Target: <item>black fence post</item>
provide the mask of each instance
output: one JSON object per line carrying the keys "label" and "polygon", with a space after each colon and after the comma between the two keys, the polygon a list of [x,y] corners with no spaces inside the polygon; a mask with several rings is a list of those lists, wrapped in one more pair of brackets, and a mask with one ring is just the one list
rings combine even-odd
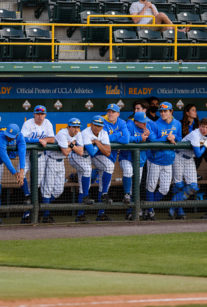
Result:
{"label": "black fence post", "polygon": [[39,206],[38,197],[38,151],[34,149],[32,149],[30,154],[30,158],[31,166],[30,171],[31,189],[31,201],[33,205],[32,223],[38,223]]}
{"label": "black fence post", "polygon": [[133,194],[135,207],[134,212],[134,220],[139,220],[139,214],[141,209],[140,204],[140,151],[139,149],[137,150],[133,150],[133,175],[134,173],[133,180],[134,178],[133,185]]}

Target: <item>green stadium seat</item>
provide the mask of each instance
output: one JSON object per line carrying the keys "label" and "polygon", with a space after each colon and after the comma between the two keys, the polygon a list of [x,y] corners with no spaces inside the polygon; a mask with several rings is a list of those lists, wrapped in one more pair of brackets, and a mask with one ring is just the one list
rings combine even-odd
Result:
{"label": "green stadium seat", "polygon": [[[177,59],[180,60],[188,60],[192,59],[193,55],[192,48],[188,46],[184,47],[183,46],[177,48]],[[167,30],[163,32],[163,38],[165,38],[166,39],[168,43],[174,43],[175,33],[174,35],[174,30]],[[191,43],[191,40],[186,38],[186,33],[182,32],[178,32],[177,35],[178,35],[177,40],[178,43],[183,43],[181,44],[187,43]],[[168,48],[168,56],[170,60],[173,60],[174,58],[174,47],[170,46]]]}
{"label": "green stadium seat", "polygon": [[35,17],[38,18],[40,17],[44,9],[46,9],[48,5],[48,0],[17,0],[17,8],[19,12],[20,10],[20,15],[22,18],[23,8],[24,6],[29,7],[36,7],[35,13]]}
{"label": "green stadium seat", "polygon": [[[187,33],[188,38],[193,42],[191,43],[207,43],[207,32],[203,30],[195,29],[193,29]],[[195,60],[204,61],[206,61],[207,59],[207,46],[196,46],[192,48],[194,48],[194,52],[195,56],[194,55]]]}
{"label": "green stadium seat", "polygon": [[[16,13],[15,11],[12,11],[0,8],[0,22],[4,23],[9,22],[16,23],[23,22],[23,19],[21,18],[17,18]],[[8,27],[13,27],[17,29],[22,29],[22,26],[15,26],[11,25]],[[7,27],[9,26],[1,25],[0,28],[1,29],[5,27]]]}
{"label": "green stadium seat", "polygon": [[[131,18],[127,17],[105,17],[107,23],[120,24],[133,24],[133,22]],[[105,15],[125,15],[121,12],[112,10],[113,11],[109,11],[105,12]],[[115,27],[114,26],[113,30],[117,30],[119,28]],[[130,29],[128,26],[127,29]],[[122,26],[121,28],[123,28]]]}
{"label": "green stadium seat", "polygon": [[77,8],[79,13],[87,10],[91,10],[96,12],[100,12],[100,3],[95,0],[77,0]]}
{"label": "green stadium seat", "polygon": [[[8,52],[5,53],[4,58],[8,61],[27,61],[32,59],[31,55],[32,47],[33,46],[27,45],[9,45],[7,48]],[[30,42],[30,39],[25,37],[21,38],[15,37],[9,37],[8,40],[8,42],[21,43],[26,43]]]}
{"label": "green stadium seat", "polygon": [[[135,61],[139,60],[143,58],[142,53],[143,47],[141,46],[115,46],[114,49],[115,57],[116,61]],[[140,39],[138,39],[136,31],[124,29],[118,29],[113,32],[113,35],[114,43],[140,43],[143,41]]]}
{"label": "green stadium seat", "polygon": [[108,11],[118,11],[122,13],[127,13],[128,8],[128,4],[127,6],[124,2],[121,2],[117,0],[109,0],[111,1],[105,0],[100,0],[101,10],[104,13]]}
{"label": "green stadium seat", "polygon": [[[207,24],[207,11],[205,12],[200,15],[201,16],[201,20],[205,23],[203,24]],[[206,27],[206,29],[207,29],[207,28]]]}
{"label": "green stadium seat", "polygon": [[6,38],[11,37],[24,38],[25,36],[23,31],[21,30],[23,29],[16,29],[12,27],[9,26],[4,28],[1,31],[2,37],[8,37]]}
{"label": "green stadium seat", "polygon": [[[144,56],[144,60],[160,60],[165,61],[163,60],[168,60],[168,48],[165,46],[144,46],[144,53],[143,51]],[[153,31],[149,29],[143,29],[138,31],[138,35],[141,40],[142,38],[142,42],[145,43],[166,43],[167,41],[166,39],[162,37],[161,32],[157,31]]]}
{"label": "green stadium seat", "polygon": [[[108,43],[109,41],[109,28],[105,26],[102,27],[97,27],[99,28],[93,27],[81,27],[81,30],[82,42],[87,43]],[[82,24],[87,23],[87,16],[92,14],[95,15],[99,13],[92,11],[85,11],[80,13],[81,18],[81,22]],[[106,22],[105,18],[101,17],[93,17],[92,19],[91,17],[90,23],[96,24],[94,23],[101,24],[106,24]],[[87,59],[87,54],[88,46],[85,46],[85,59]]]}
{"label": "green stadium seat", "polygon": [[[33,45],[32,58],[33,60],[38,61],[51,61],[52,57],[52,46],[48,45]],[[51,39],[49,38],[40,37],[36,37],[34,41],[36,43],[51,43]],[[55,60],[58,60],[59,54],[59,46],[55,46]]]}
{"label": "green stadium seat", "polygon": [[[52,3],[52,2],[49,4],[48,9],[49,21],[53,23],[76,23],[80,22],[79,17],[79,15],[76,1],[57,1],[56,3]],[[67,36],[70,38],[74,32],[76,28],[77,27],[69,27],[67,30]]]}
{"label": "green stadium seat", "polygon": [[[6,60],[5,59],[5,57],[4,56],[6,52],[7,48],[7,46],[5,45],[0,45],[0,61]],[[1,43],[5,42],[5,38],[0,37],[0,41]]]}
{"label": "green stadium seat", "polygon": [[182,23],[183,24],[203,24],[203,23],[200,18],[200,15],[195,13],[191,13],[186,11],[185,12],[181,12],[177,14],[177,18],[178,22]]}
{"label": "green stadium seat", "polygon": [[30,27],[32,28],[27,28],[26,31],[26,36],[32,38],[38,37],[51,38],[51,35],[49,30],[45,30],[37,27]]}

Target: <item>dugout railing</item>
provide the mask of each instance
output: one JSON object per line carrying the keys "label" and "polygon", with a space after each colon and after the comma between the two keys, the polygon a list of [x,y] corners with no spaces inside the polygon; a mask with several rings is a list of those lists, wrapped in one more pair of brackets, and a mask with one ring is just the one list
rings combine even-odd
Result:
{"label": "dugout railing", "polygon": [[[124,204],[121,202],[115,202],[110,205],[102,203],[96,203],[93,205],[89,205],[74,203],[55,203],[45,204],[41,203],[38,192],[38,152],[45,150],[54,151],[60,150],[57,145],[51,144],[44,148],[39,145],[27,145],[27,149],[30,153],[31,168],[30,173],[31,195],[31,204],[29,205],[7,203],[0,206],[0,214],[4,213],[7,214],[23,212],[27,210],[31,210],[32,216],[32,224],[38,224],[38,217],[40,213],[45,210],[55,211],[72,210],[70,211],[79,210],[96,210],[103,209],[122,210],[131,207],[133,210],[133,220],[138,222],[140,210],[144,210],[148,208],[160,209],[169,209],[172,205],[177,207],[181,206],[184,208],[207,208],[207,200],[190,200],[173,202],[171,201],[163,201],[149,202],[141,200],[140,187],[140,172],[139,163],[141,150],[150,150],[148,149],[159,150],[170,149],[172,150],[187,149],[191,148],[190,144],[181,142],[175,145],[163,143],[149,143],[133,144],[131,143],[127,145],[115,144],[111,145],[112,149],[121,150],[131,150],[133,153],[133,194],[133,201],[128,205]],[[13,151],[17,149],[14,146],[9,146],[8,151]],[[6,186],[2,187],[6,189]],[[8,187],[9,189],[9,182]]]}
{"label": "dugout railing", "polygon": [[[109,62],[113,62],[113,47],[120,46],[158,46],[162,47],[166,46],[174,48],[174,61],[178,61],[178,47],[193,47],[197,46],[202,47],[207,47],[207,43],[200,43],[195,41],[191,43],[178,43],[178,28],[183,27],[190,28],[205,29],[207,26],[206,24],[165,24],[155,25],[155,17],[151,15],[110,15],[106,14],[92,15],[93,14],[87,16],[87,24],[75,23],[37,23],[29,22],[23,23],[19,22],[15,23],[6,22],[1,22],[0,25],[2,27],[14,26],[13,27],[21,26],[24,28],[28,26],[43,27],[49,27],[51,30],[51,42],[22,42],[18,40],[14,42],[4,41],[0,41],[0,46],[51,46],[51,62],[58,61],[56,50],[55,48],[59,48],[61,46],[73,46],[88,47],[92,46],[97,47],[109,47]],[[173,27],[175,35],[174,42],[170,43],[150,43],[146,42],[142,43],[138,42],[134,43],[113,43],[113,30],[120,28],[135,28],[137,24],[131,23],[133,24],[117,24],[110,23],[94,24],[90,23],[91,19],[95,17],[115,18],[132,17],[152,17],[153,19],[152,24],[139,24],[139,27],[143,28],[147,26],[148,28],[159,27]],[[103,42],[88,43],[78,42],[56,42],[55,30],[60,27],[79,28],[96,27],[94,28],[105,27],[109,27],[109,43]],[[71,50],[76,52],[79,50]]]}

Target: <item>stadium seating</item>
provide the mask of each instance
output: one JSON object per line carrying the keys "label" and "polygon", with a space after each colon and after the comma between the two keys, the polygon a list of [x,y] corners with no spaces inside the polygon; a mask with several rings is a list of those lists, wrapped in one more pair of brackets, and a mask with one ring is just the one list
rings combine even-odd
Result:
{"label": "stadium seating", "polygon": [[[108,27],[98,27],[98,31],[96,27],[82,27],[81,30],[82,42],[86,43],[94,43],[96,42],[101,43],[105,43],[109,42],[109,31]],[[87,22],[87,17],[88,15],[97,14],[97,12],[89,11],[83,11],[85,12],[81,12],[80,17],[81,15],[81,23],[83,24]],[[106,22],[105,18],[103,17],[93,17],[90,22],[94,24],[95,23],[101,24],[105,24]],[[85,59],[87,59],[87,54],[88,46],[85,46]]]}
{"label": "stadium seating", "polygon": [[[114,49],[115,57],[116,61],[130,61],[139,60],[143,58],[143,46],[115,46]],[[113,35],[114,41],[114,43],[140,43],[143,41],[137,37],[136,31],[124,29],[119,29],[114,31]]]}
{"label": "stadium seating", "polygon": [[[183,46],[177,48],[177,59],[180,60],[188,60],[192,59],[193,55],[192,54],[192,48],[188,46],[184,47]],[[174,30],[168,30],[163,32],[163,36],[167,41],[169,43],[174,43],[175,33],[174,35]],[[177,35],[177,42],[180,43],[184,44],[185,43],[191,43],[191,40],[186,38],[186,33],[182,32],[178,32]],[[174,47],[170,46],[166,48],[168,48],[168,56],[167,56],[169,60],[173,60],[174,58]]]}
{"label": "stadium seating", "polygon": [[[9,10],[3,9],[1,7],[0,12],[0,22],[4,23],[9,22],[16,23],[23,22],[23,19],[21,18],[17,18],[16,13],[17,12]],[[12,26],[14,25],[10,26],[11,27],[15,27],[16,29],[20,29],[23,27],[21,26]],[[8,26],[2,25],[1,24],[1,29],[5,27],[6,27]]]}
{"label": "stadium seating", "polygon": [[[165,45],[165,47],[161,46],[144,46],[143,60],[167,60],[167,53],[168,49]],[[149,30],[150,29],[143,29],[138,31],[138,35],[141,40],[142,38],[142,42],[149,43],[166,43],[167,41],[166,39],[162,37],[161,32]]]}
{"label": "stadium seating", "polygon": [[[207,32],[205,31],[200,30],[196,29],[193,29],[187,33],[188,38],[193,42],[191,43],[207,43]],[[193,47],[194,53],[194,58],[197,60],[207,60],[207,46],[195,46]]]}
{"label": "stadium seating", "polygon": [[45,8],[47,8],[48,2],[48,0],[17,0],[17,8],[19,12],[20,10],[20,15],[22,18],[23,7],[25,6],[32,7],[36,7],[36,9],[34,13],[36,18],[39,18]]}
{"label": "stadium seating", "polygon": [[185,24],[203,24],[203,23],[200,18],[199,14],[192,13],[185,11],[186,12],[181,12],[177,14],[177,20],[182,23]]}
{"label": "stadium seating", "polygon": [[100,12],[100,3],[94,0],[79,0],[75,2],[77,3],[77,9],[78,13],[88,10],[91,10],[96,12]]}
{"label": "stadium seating", "polygon": [[[29,45],[5,45],[3,57],[4,59],[9,61],[22,60],[26,60],[31,59],[31,46]],[[6,42],[16,43],[18,42],[25,43],[30,41],[30,39],[25,37],[24,33],[21,29],[17,29],[8,27],[7,28],[3,28],[1,32],[2,33],[2,37],[4,38]]]}
{"label": "stadium seating", "polygon": [[104,13],[108,11],[118,11],[122,13],[127,13],[128,5],[127,5],[123,2],[121,2],[117,0],[109,0],[111,1],[104,0],[100,0],[101,7],[101,11]]}

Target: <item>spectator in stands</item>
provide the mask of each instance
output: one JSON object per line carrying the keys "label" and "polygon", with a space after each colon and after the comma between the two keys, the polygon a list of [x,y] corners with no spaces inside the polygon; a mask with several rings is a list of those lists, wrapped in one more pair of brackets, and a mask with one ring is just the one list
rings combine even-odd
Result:
{"label": "spectator in stands", "polygon": [[149,107],[146,113],[148,118],[152,120],[153,121],[155,121],[159,119],[159,117],[156,113],[158,110],[160,101],[158,101],[160,100],[156,97],[153,96],[148,99]]}
{"label": "spectator in stands", "polygon": [[[151,15],[155,16],[155,24],[167,24],[165,25],[173,24],[166,14],[161,12],[159,13],[155,5],[150,2],[151,1],[143,0],[139,0],[137,1],[132,3],[132,4],[129,11],[130,11],[130,15]],[[151,24],[154,22],[153,21],[152,17],[132,17],[133,22],[136,24]],[[160,31],[162,32],[170,29],[174,29],[175,28],[170,26],[162,27],[157,27],[159,26],[153,27],[149,27],[145,26],[147,27],[139,27],[139,29],[148,28],[155,31]],[[181,29],[178,28],[178,31],[186,32],[190,29],[189,28],[185,28]]]}

